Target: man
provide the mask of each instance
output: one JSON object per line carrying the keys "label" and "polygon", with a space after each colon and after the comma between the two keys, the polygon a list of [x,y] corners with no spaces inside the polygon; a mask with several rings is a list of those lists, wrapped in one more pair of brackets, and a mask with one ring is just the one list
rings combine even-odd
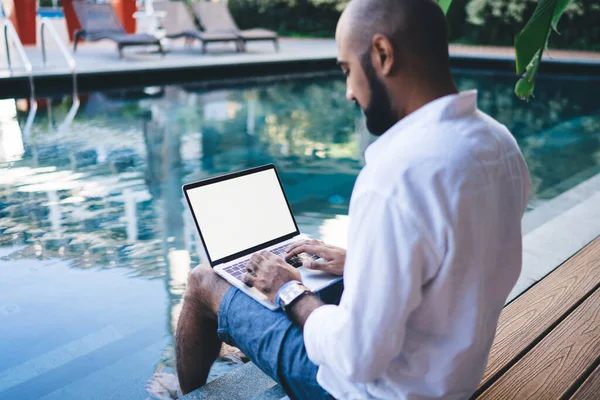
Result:
{"label": "man", "polygon": [[520,272],[522,250],[521,219],[526,207],[530,185],[527,168],[516,143],[506,128],[477,109],[475,91],[458,93],[450,73],[445,17],[434,0],[352,0],[340,19],[336,35],[340,65],[347,79],[347,98],[362,107],[370,132],[382,136],[365,151],[366,165],[358,177],[350,204],[350,224],[347,251],[317,242],[304,242],[290,251],[290,256],[304,251],[321,256],[326,261],[305,266],[344,275],[344,290],[338,305],[325,305],[318,296],[302,291],[299,274],[282,259],[264,252],[253,256],[244,280],[274,300],[281,299],[290,287],[299,295],[287,303],[285,312],[271,312],[227,284],[205,266],[197,267],[191,274],[177,333],[178,374],[184,393],[203,384],[222,340],[238,347],[266,373],[283,385],[290,398],[317,399],[331,398],[346,399],[461,399],[470,397],[482,377],[502,307]]}

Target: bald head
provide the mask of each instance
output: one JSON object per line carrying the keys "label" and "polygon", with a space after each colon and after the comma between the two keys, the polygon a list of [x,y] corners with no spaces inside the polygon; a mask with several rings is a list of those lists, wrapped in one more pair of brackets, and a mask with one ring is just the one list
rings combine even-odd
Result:
{"label": "bald head", "polygon": [[340,20],[337,33],[338,40],[343,39],[354,53],[361,56],[370,50],[374,36],[379,34],[388,38],[395,50],[405,53],[424,68],[430,69],[434,72],[441,70],[449,70],[447,27],[446,20],[442,10],[434,0],[352,0],[344,12]]}
{"label": "bald head", "polygon": [[369,131],[377,135],[383,134],[398,121],[417,109],[440,97],[457,92],[451,73],[449,63],[446,19],[441,9],[434,0],[351,0],[339,21],[335,39],[338,47],[338,63],[346,77],[346,96],[348,100],[356,102],[364,112]]}

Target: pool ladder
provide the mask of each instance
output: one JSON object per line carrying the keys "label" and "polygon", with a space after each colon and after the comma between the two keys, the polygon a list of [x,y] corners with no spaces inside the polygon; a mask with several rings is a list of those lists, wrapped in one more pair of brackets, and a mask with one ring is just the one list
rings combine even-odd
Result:
{"label": "pool ladder", "polygon": [[[64,132],[71,124],[80,106],[80,100],[78,95],[78,91],[76,66],[76,61],[60,38],[51,21],[47,18],[42,18],[40,24],[41,43],[43,66],[47,67],[46,44],[45,33],[47,29],[55,43],[56,43],[63,57],[66,61],[71,71],[72,76],[73,94],[73,103],[64,120],[58,128],[59,132]],[[52,104],[50,100],[48,103],[49,116],[49,120],[52,120]]]}
{"label": "pool ladder", "polygon": [[28,75],[30,87],[30,110],[23,131],[23,136],[28,139],[38,107],[35,95],[35,90],[33,76],[33,67],[24,49],[21,41],[11,21],[6,19],[4,23],[4,33],[6,53],[8,67],[12,72],[12,65],[10,51],[10,40],[15,47],[23,65]]}
{"label": "pool ladder", "polygon": [[[40,24],[41,43],[43,66],[47,67],[46,42],[46,31],[48,31],[57,45],[63,57],[66,61],[71,71],[73,86],[73,103],[64,120],[59,127],[59,132],[63,132],[72,122],[80,106],[80,100],[78,95],[78,91],[76,67],[76,62],[65,46],[51,22],[48,18],[42,18]],[[4,36],[8,67],[12,72],[12,65],[10,51],[10,41],[14,45],[29,78],[30,90],[30,110],[23,132],[24,137],[28,138],[33,124],[38,107],[37,101],[35,95],[35,88],[33,76],[33,67],[25,51],[12,22],[7,19],[4,23]],[[50,115],[52,112],[50,100],[48,104]]]}

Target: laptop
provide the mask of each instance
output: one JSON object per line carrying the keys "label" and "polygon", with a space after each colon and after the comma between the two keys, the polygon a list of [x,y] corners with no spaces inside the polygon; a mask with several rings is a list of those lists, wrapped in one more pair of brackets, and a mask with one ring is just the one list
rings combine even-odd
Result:
{"label": "laptop", "polygon": [[[289,247],[297,241],[307,239],[307,235],[301,235],[274,165],[271,164],[183,185],[183,190],[211,266],[217,274],[267,308],[275,311],[278,307],[257,289],[249,287],[241,280],[246,271],[246,265],[253,253],[266,250],[284,258]],[[316,255],[302,254],[285,261],[300,271],[304,285],[314,292],[322,289],[342,279],[342,277],[303,268],[301,263],[308,258],[320,260]]]}

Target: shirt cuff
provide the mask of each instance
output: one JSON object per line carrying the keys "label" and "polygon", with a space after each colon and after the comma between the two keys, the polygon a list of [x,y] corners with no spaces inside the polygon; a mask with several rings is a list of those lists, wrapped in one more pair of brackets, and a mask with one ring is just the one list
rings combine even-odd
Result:
{"label": "shirt cuff", "polygon": [[324,331],[332,320],[336,320],[332,315],[339,306],[331,305],[324,305],[314,310],[309,316],[304,326],[303,333],[304,341],[308,357],[314,364],[319,365],[324,364],[325,358],[321,351],[323,347],[323,339],[326,335]]}

